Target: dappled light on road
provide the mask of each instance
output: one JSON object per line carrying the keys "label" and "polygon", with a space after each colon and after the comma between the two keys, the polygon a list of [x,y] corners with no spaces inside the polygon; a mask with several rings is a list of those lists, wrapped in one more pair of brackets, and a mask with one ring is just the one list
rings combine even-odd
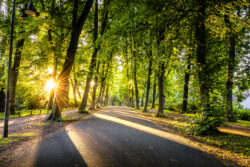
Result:
{"label": "dappled light on road", "polygon": [[136,129],[153,135],[169,140],[170,140],[177,143],[186,145],[187,146],[191,146],[195,147],[190,143],[188,141],[188,140],[183,137],[173,134],[169,133],[165,131],[153,128],[136,123],[121,119],[111,116],[109,116],[102,114],[95,113],[94,116],[99,118],[114,122],[120,124]]}

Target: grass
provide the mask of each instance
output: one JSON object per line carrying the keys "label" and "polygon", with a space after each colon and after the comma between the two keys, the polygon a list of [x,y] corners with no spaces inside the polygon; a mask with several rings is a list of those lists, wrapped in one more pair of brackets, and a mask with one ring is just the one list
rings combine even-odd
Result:
{"label": "grass", "polygon": [[196,114],[186,113],[185,114],[181,114],[183,115],[194,118]]}
{"label": "grass", "polygon": [[237,120],[237,122],[231,122],[228,124],[234,124],[246,127],[250,127],[250,121],[242,120]]}
{"label": "grass", "polygon": [[[46,114],[52,112],[47,110],[48,109],[39,109],[29,110],[23,109],[25,110],[20,110],[20,117],[30,116],[32,111],[32,115],[39,115],[41,110],[41,114]],[[10,113],[9,118],[14,118],[19,117],[18,112],[15,112],[17,113],[13,115],[11,114]],[[63,111],[72,110],[77,108],[74,107],[70,107],[72,108],[64,108]],[[0,120],[3,120],[4,118],[4,113],[2,113],[4,112],[0,113]]]}
{"label": "grass", "polygon": [[217,146],[224,149],[229,150],[233,152],[238,153],[245,155],[250,156],[250,145],[249,138],[243,136],[230,134],[220,133],[215,135],[199,136],[195,136],[195,137],[209,145]]}
{"label": "grass", "polygon": [[[32,111],[32,115],[39,115],[41,110],[41,114],[46,114],[49,112],[45,109],[40,109],[42,110],[38,109],[34,109],[36,110],[20,110],[20,118],[21,117],[30,116]],[[12,118],[19,117],[19,115],[17,113],[14,115],[10,114],[9,117],[10,118]],[[4,119],[4,113],[0,113],[0,120],[3,119]]]}
{"label": "grass", "polygon": [[[250,146],[249,137],[225,133],[217,133],[219,134],[209,135],[196,136],[192,135],[192,136],[207,144],[219,147],[237,153],[244,155],[250,156]],[[188,121],[184,121],[184,122],[177,119],[172,119],[166,118],[164,122],[165,124],[169,126],[174,127],[180,132],[190,135],[188,129],[190,125],[190,122]],[[238,121],[236,124],[242,125],[249,126],[250,122],[250,121],[246,121],[238,120]]]}
{"label": "grass", "polygon": [[17,134],[13,134],[8,136],[10,137],[0,139],[0,147],[2,147],[8,144],[22,140],[22,139],[36,135],[36,133],[32,132],[27,132],[29,133]]}
{"label": "grass", "polygon": [[82,114],[91,114],[91,111],[90,111],[86,109],[82,110],[77,111]]}

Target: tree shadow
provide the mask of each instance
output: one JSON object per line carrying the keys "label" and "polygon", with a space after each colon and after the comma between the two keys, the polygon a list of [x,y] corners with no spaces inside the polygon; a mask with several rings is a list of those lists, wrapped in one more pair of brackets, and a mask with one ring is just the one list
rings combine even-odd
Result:
{"label": "tree shadow", "polygon": [[40,167],[86,167],[88,166],[73,143],[68,135],[66,130],[65,131],[65,128],[59,130],[48,135],[44,134],[42,141],[40,142],[34,158],[35,158],[33,166]]}

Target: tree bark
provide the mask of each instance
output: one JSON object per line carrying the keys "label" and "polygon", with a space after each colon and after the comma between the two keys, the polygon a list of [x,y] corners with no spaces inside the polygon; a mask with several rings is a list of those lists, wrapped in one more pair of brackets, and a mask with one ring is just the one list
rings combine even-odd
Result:
{"label": "tree bark", "polygon": [[65,99],[65,95],[63,90],[67,89],[68,86],[66,81],[69,79],[69,76],[72,69],[72,66],[74,62],[79,39],[83,26],[94,1],[92,0],[87,0],[85,4],[85,6],[78,20],[77,21],[78,4],[78,0],[74,0],[73,16],[72,23],[72,29],[70,43],[67,52],[63,68],[58,78],[58,88],[56,91],[56,95],[52,113],[50,117],[47,119],[56,119],[61,117],[61,102]]}
{"label": "tree bark", "polygon": [[94,84],[92,96],[92,99],[91,104],[89,109],[91,110],[95,110],[96,100],[96,90],[98,86],[98,74],[99,70],[100,62],[98,62],[96,70],[96,72]]}
{"label": "tree bark", "polygon": [[160,70],[159,72],[158,87],[159,100],[158,109],[157,116],[161,116],[162,113],[163,115],[164,111],[164,81],[165,77],[164,79],[165,69],[165,65],[164,61],[160,63],[159,70]]}
{"label": "tree bark", "polygon": [[139,101],[139,92],[137,84],[137,62],[135,50],[135,45],[133,40],[133,44],[132,51],[134,63],[133,66],[134,69],[133,70],[134,83],[135,89],[136,105],[136,109],[139,110],[140,110]]}
{"label": "tree bark", "polygon": [[93,42],[94,46],[94,50],[91,61],[89,69],[89,71],[86,82],[84,93],[82,100],[82,101],[79,108],[79,112],[84,112],[87,106],[88,94],[89,94],[90,84],[93,76],[95,65],[96,67],[96,61],[97,53],[99,49],[97,45],[96,46],[96,42],[98,35],[98,0],[96,0],[95,6],[94,23],[94,31],[93,38],[94,36]]}
{"label": "tree bark", "polygon": [[184,87],[183,98],[182,113],[186,113],[187,112],[187,108],[188,94],[188,88],[189,84],[190,72],[191,67],[190,60],[190,55],[188,55],[187,60],[187,68],[185,72],[185,80]]}
{"label": "tree bark", "polygon": [[165,56],[164,58],[165,50],[164,43],[164,38],[165,28],[161,28],[163,29],[160,29],[157,41],[158,49],[158,57],[160,58],[159,67],[158,87],[159,101],[158,105],[158,109],[157,116],[162,116],[164,113],[164,82],[165,76],[164,78],[165,72]]}
{"label": "tree bark", "polygon": [[18,40],[15,54],[14,61],[13,65],[10,72],[10,89],[9,87],[10,95],[10,105],[9,103],[10,114],[15,114],[15,105],[16,89],[17,81],[19,70],[21,60],[22,50],[24,43],[25,40],[23,39],[19,39],[21,40]]}
{"label": "tree bark", "polygon": [[104,73],[105,69],[103,68],[105,68],[105,64],[103,64],[102,68],[101,79],[101,83],[98,97],[97,102],[97,106],[95,107],[99,108],[101,104],[101,100],[102,92],[104,86],[104,82],[105,78],[104,77]]}
{"label": "tree bark", "polygon": [[148,75],[147,84],[146,97],[145,104],[143,112],[147,112],[148,103],[149,99],[150,85],[150,81],[152,70],[152,48],[150,48],[149,57],[149,62]]}
{"label": "tree bark", "polygon": [[157,78],[156,70],[155,69],[154,79],[153,92],[152,106],[151,108],[155,108],[155,104],[156,94],[156,88],[157,84],[156,86],[157,82],[156,84]]}
{"label": "tree bark", "polygon": [[107,85],[105,98],[104,105],[107,106],[108,105],[109,95],[109,85]]}
{"label": "tree bark", "polygon": [[235,119],[233,113],[233,102],[232,98],[233,92],[232,94],[233,87],[233,83],[235,67],[236,62],[235,61],[236,57],[235,50],[236,40],[236,36],[232,28],[228,15],[225,15],[224,18],[226,25],[228,28],[230,32],[228,32],[229,36],[228,43],[228,56],[229,54],[228,61],[228,71],[226,83],[226,112],[227,120],[231,122],[235,121]]}
{"label": "tree bark", "polygon": [[132,95],[131,94],[132,106],[131,107],[135,108],[134,101],[134,89],[132,85],[131,93]]}
{"label": "tree bark", "polygon": [[198,73],[200,92],[201,106],[201,110],[207,112],[209,109],[209,79],[208,81],[209,76],[209,72],[207,71],[206,56],[206,29],[205,25],[206,13],[206,0],[197,0],[196,12],[195,29],[195,38],[197,43],[196,52],[197,61],[198,69]]}

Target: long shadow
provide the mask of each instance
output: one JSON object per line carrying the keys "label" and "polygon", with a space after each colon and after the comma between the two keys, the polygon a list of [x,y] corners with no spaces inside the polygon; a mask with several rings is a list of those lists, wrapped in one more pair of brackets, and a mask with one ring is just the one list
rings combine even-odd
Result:
{"label": "long shadow", "polygon": [[66,130],[64,129],[66,128],[63,128],[58,131],[54,132],[51,134],[46,135],[46,133],[44,133],[43,138],[39,144],[38,148],[35,154],[35,160],[33,166],[38,167],[87,167],[86,163],[73,143],[68,135]]}

